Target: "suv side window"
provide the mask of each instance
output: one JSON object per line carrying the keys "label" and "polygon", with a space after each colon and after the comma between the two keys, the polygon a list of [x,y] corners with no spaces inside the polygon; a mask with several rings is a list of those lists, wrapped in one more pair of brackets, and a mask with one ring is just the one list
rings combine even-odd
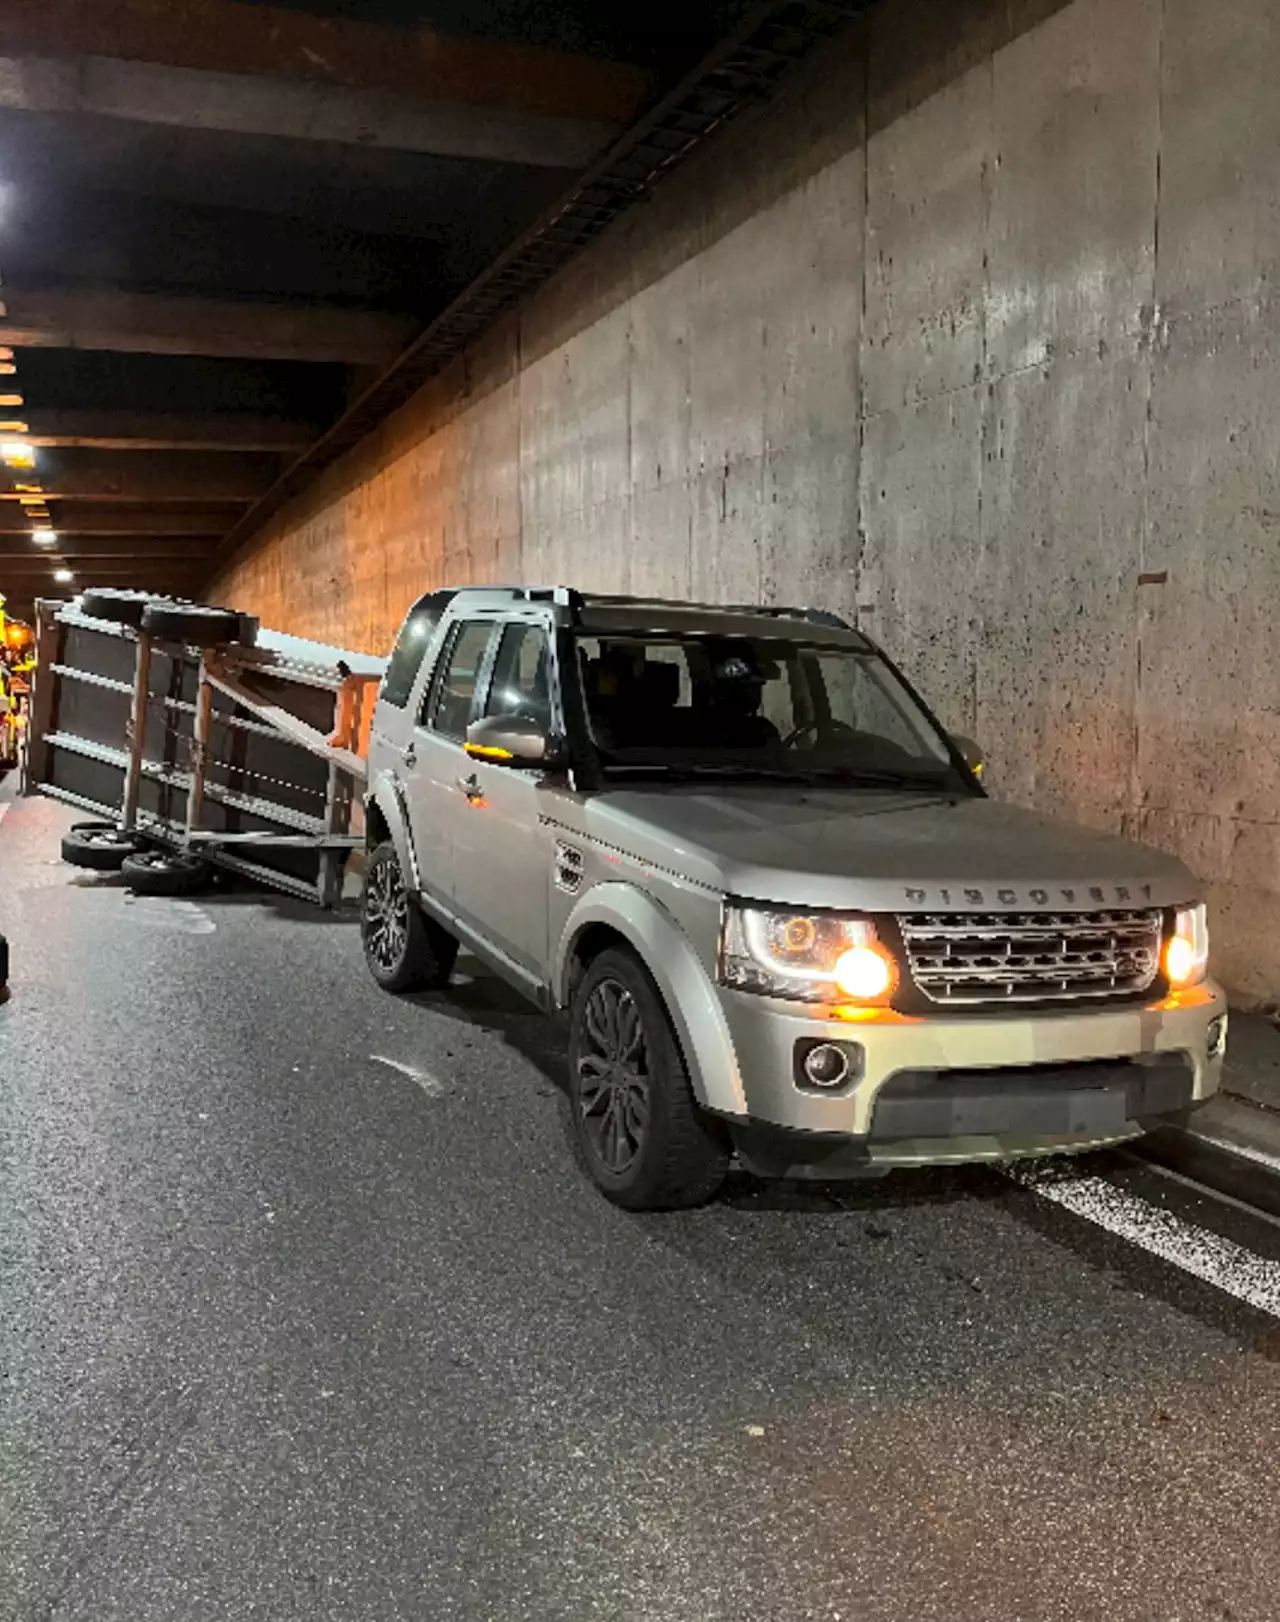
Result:
{"label": "suv side window", "polygon": [[426,725],[448,738],[462,740],[473,716],[480,673],[493,629],[493,621],[462,621],[453,633],[450,645],[442,658],[440,668],[428,694],[423,719]]}
{"label": "suv side window", "polygon": [[533,721],[545,731],[551,728],[550,657],[548,637],[542,627],[531,624],[510,624],[503,630],[488,691],[484,714],[488,717],[521,716]]}
{"label": "suv side window", "polygon": [[436,592],[422,597],[412,608],[406,618],[389,659],[379,696],[380,701],[401,709],[406,705],[414,685],[423,658],[451,594]]}

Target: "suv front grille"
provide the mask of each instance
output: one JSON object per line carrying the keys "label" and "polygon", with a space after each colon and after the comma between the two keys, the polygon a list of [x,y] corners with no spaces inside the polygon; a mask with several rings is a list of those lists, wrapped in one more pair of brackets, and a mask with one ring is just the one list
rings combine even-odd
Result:
{"label": "suv front grille", "polygon": [[1150,990],[1158,972],[1162,934],[1162,915],[1157,909],[1054,914],[907,914],[898,918],[912,977],[919,991],[933,1003],[955,1005],[1088,1000],[1138,995]]}

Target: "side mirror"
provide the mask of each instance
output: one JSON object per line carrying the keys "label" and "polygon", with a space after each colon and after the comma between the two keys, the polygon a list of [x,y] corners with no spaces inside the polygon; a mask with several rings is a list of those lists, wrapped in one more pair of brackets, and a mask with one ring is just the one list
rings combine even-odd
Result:
{"label": "side mirror", "polygon": [[556,751],[549,736],[538,723],[523,715],[485,717],[468,725],[464,746],[465,752],[472,758],[499,765],[553,765]]}
{"label": "side mirror", "polygon": [[963,736],[953,736],[953,744],[975,776],[981,778],[985,764],[984,752],[974,740]]}

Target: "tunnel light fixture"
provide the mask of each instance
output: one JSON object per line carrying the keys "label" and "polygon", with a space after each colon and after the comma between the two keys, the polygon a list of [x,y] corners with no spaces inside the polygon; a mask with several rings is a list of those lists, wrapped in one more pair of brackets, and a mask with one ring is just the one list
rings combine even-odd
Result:
{"label": "tunnel light fixture", "polygon": [[56,545],[59,537],[56,531],[50,527],[36,527],[32,532],[32,539],[37,545],[46,546]]}
{"label": "tunnel light fixture", "polygon": [[62,567],[55,570],[53,577],[54,581],[59,584],[70,584],[74,579],[74,575],[72,570],[66,567]]}
{"label": "tunnel light fixture", "polygon": [[16,375],[17,371],[17,367],[14,363],[0,361],[0,376],[5,375]]}
{"label": "tunnel light fixture", "polygon": [[0,440],[0,459],[9,467],[15,469],[33,469],[36,464],[36,448],[27,441],[15,439]]}
{"label": "tunnel light fixture", "polygon": [[25,403],[24,396],[19,393],[1,393],[0,398],[0,407],[11,408],[21,408]]}

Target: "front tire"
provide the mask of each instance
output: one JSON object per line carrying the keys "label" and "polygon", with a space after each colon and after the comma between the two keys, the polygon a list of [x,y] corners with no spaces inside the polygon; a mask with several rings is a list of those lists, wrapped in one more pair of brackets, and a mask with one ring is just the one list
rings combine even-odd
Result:
{"label": "front tire", "polygon": [[421,989],[438,989],[447,984],[459,949],[456,939],[424,913],[407,891],[394,843],[388,840],[377,846],[369,857],[361,900],[361,933],[366,962],[375,981],[385,990],[395,995]]}
{"label": "front tire", "polygon": [[727,1173],[731,1155],[725,1133],[697,1106],[672,1025],[654,983],[638,959],[627,950],[610,948],[592,960],[575,994],[571,1016],[569,1097],[576,1150],[593,1181],[612,1202],[628,1210],[671,1210],[702,1205],[719,1190]]}

